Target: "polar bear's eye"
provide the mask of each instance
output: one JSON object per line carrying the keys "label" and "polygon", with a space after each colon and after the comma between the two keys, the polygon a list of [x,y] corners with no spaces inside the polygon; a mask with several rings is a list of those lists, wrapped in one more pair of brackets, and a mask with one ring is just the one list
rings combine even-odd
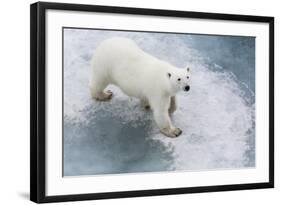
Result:
{"label": "polar bear's eye", "polygon": [[178,78],[178,81],[181,81],[181,78]]}
{"label": "polar bear's eye", "polygon": [[187,79],[189,79],[189,76],[187,76]]}

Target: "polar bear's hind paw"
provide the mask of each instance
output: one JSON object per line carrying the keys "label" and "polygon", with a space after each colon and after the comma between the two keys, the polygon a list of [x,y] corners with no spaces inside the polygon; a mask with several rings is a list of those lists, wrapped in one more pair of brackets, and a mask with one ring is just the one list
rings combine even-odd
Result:
{"label": "polar bear's hind paw", "polygon": [[113,94],[112,91],[108,90],[104,92],[103,92],[96,96],[94,98],[99,101],[108,101],[112,98]]}

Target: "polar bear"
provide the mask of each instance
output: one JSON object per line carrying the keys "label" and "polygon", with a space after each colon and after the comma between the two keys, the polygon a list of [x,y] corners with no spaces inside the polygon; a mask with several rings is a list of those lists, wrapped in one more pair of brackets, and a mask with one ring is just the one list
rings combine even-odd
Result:
{"label": "polar bear", "polygon": [[140,99],[143,106],[147,109],[152,108],[154,119],[160,130],[163,134],[169,137],[177,137],[182,133],[181,129],[174,126],[171,121],[169,114],[173,113],[176,109],[176,100],[175,96],[178,91],[189,91],[190,87],[190,72],[189,68],[184,69],[180,69],[168,63],[158,59],[141,50],[134,41],[127,38],[119,37],[115,37],[103,41],[98,47],[93,55],[91,63],[92,73],[90,77],[90,88],[92,97],[97,100],[102,101],[106,101],[112,98],[113,93],[109,90],[105,91],[105,88],[110,84],[118,86],[123,92],[129,96],[135,97]]}

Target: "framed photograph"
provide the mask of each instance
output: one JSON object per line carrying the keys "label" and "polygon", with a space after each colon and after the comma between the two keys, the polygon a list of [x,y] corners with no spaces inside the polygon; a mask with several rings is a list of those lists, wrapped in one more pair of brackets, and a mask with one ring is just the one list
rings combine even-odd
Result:
{"label": "framed photograph", "polygon": [[39,2],[31,5],[31,110],[30,199],[37,203],[176,194],[267,188],[274,188],[274,17],[222,14],[166,10]]}

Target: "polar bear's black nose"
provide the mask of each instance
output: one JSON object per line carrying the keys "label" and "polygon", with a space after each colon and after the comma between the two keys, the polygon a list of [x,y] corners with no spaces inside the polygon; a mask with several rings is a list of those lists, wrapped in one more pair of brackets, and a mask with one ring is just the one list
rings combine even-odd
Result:
{"label": "polar bear's black nose", "polygon": [[185,85],[184,91],[189,91],[190,90],[190,86],[188,84],[186,87]]}

